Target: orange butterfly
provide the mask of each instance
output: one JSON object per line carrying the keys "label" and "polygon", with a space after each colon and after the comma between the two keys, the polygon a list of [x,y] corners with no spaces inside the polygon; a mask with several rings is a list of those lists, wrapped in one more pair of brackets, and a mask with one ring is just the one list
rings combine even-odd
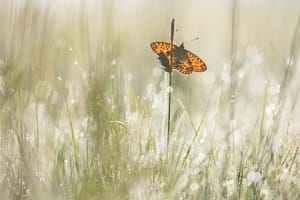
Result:
{"label": "orange butterfly", "polygon": [[185,49],[183,43],[179,46],[173,45],[171,43],[163,42],[152,42],[150,45],[153,51],[159,56],[158,58],[163,66],[164,66],[165,71],[170,72],[174,69],[178,71],[183,74],[191,74],[193,71],[198,72],[202,72],[206,70],[207,69],[206,65],[201,59],[191,52]]}

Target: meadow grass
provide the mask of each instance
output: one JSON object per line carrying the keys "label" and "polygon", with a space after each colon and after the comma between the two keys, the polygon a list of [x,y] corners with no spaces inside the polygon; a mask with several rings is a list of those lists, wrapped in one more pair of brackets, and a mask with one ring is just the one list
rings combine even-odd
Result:
{"label": "meadow grass", "polygon": [[[299,82],[296,77],[299,51],[299,19],[294,27],[288,62],[284,66],[284,78],[276,82],[272,76],[255,85],[260,93],[247,92],[253,82],[260,82],[259,75],[252,76],[247,67],[258,69],[264,67],[257,52],[253,58],[238,57],[237,35],[237,13],[232,15],[232,47],[229,64],[225,63],[221,73],[213,76],[208,64],[208,72],[185,77],[173,71],[172,107],[170,133],[168,137],[168,97],[170,90],[168,86],[168,75],[155,62],[155,56],[144,55],[140,67],[153,74],[147,74],[127,64],[132,60],[138,60],[122,32],[114,25],[116,0],[91,3],[80,1],[74,4],[63,1],[52,4],[46,1],[13,1],[7,3],[0,1],[0,27],[4,28],[0,35],[0,137],[0,189],[1,199],[300,199],[299,117],[298,104]],[[96,15],[101,23],[93,22]],[[232,12],[238,12],[235,3]],[[169,27],[169,21],[160,21]],[[267,72],[273,74],[271,70],[265,66]],[[143,45],[151,51],[148,43]],[[256,74],[264,73],[257,69]],[[151,36],[151,40],[158,39]]]}

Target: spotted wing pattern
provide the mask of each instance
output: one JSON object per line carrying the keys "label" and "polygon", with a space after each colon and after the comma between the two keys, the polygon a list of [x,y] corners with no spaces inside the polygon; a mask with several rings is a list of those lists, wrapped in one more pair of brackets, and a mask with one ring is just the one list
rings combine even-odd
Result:
{"label": "spotted wing pattern", "polygon": [[[152,50],[157,54],[164,53],[164,54],[170,51],[171,51],[172,47],[172,44],[165,42],[152,42],[150,46],[151,46]],[[173,48],[177,47],[175,46],[177,45],[173,45]]]}
{"label": "spotted wing pattern", "polygon": [[[178,59],[179,58],[175,56],[174,49],[175,49],[179,48],[175,45],[171,46],[173,45],[171,43],[163,42],[152,42],[150,46],[151,46],[152,50],[159,56],[158,58],[163,66],[164,66],[165,71],[170,72],[172,71],[172,68],[176,68],[177,63],[180,62]],[[172,65],[171,63],[172,61]]]}
{"label": "spotted wing pattern", "polygon": [[193,72],[193,68],[189,60],[188,61],[188,57],[185,56],[181,61],[176,67],[176,70],[183,74],[186,74],[187,75],[192,73]]}
{"label": "spotted wing pattern", "polygon": [[207,68],[205,63],[197,56],[191,52],[187,50],[185,51],[187,51],[187,55],[188,59],[191,63],[191,64],[193,67],[193,71],[198,72],[202,72],[206,70]]}
{"label": "spotted wing pattern", "polygon": [[[198,57],[196,55],[189,51],[184,49],[183,45],[179,47],[170,43],[164,42],[152,42],[150,46],[151,46],[152,49],[159,57],[163,66],[171,69],[170,65],[171,66],[178,71],[183,74],[190,74],[194,71],[196,72],[200,72],[205,71],[207,67],[206,66],[204,62]],[[172,60],[172,65],[171,63]]]}

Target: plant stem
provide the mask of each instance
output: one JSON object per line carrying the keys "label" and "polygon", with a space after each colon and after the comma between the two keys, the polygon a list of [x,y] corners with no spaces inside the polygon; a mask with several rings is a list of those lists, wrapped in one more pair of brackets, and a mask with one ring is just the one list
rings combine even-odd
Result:
{"label": "plant stem", "polygon": [[35,102],[35,106],[36,118],[36,146],[38,150],[39,148],[39,121],[38,108],[38,104],[39,103]]}
{"label": "plant stem", "polygon": [[[171,94],[172,86],[171,88],[172,84],[172,69],[173,69],[172,65],[173,61],[173,56],[171,52],[171,62],[169,68],[170,66],[169,73],[169,88],[168,93],[169,91],[168,106],[168,121],[167,144],[167,149],[169,145],[170,135],[170,123],[171,107]],[[174,18],[173,18],[171,22],[171,50],[172,52],[174,37],[175,20]]]}
{"label": "plant stem", "polygon": [[79,163],[78,154],[76,142],[75,135],[75,133],[72,120],[70,111],[66,100],[65,105],[67,110],[67,114],[69,122],[70,129],[72,142],[73,151],[75,159],[75,164],[78,175],[79,173]]}
{"label": "plant stem", "polygon": [[170,135],[170,123],[171,107],[171,94],[172,78],[172,73],[170,70],[169,75],[169,89],[168,93],[169,91],[168,104],[168,126],[167,141],[167,146],[169,145]]}

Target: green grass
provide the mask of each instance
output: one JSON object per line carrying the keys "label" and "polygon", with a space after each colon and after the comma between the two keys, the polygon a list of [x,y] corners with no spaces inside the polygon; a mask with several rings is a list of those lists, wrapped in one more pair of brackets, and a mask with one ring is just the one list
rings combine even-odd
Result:
{"label": "green grass", "polygon": [[[297,68],[298,42],[298,26],[291,22],[288,27],[293,27],[293,34],[287,34],[283,42],[292,41],[288,55],[294,61],[275,69],[268,60],[277,59],[276,49],[262,49],[266,63],[258,63],[244,56],[244,48],[235,45],[234,50],[242,54],[232,66],[208,65],[208,71],[187,77],[173,71],[171,124],[169,142],[167,138],[168,78],[163,70],[159,71],[155,56],[150,53],[149,41],[164,38],[166,33],[151,34],[151,26],[169,26],[166,18],[143,24],[133,35],[139,45],[138,52],[132,46],[130,37],[125,33],[134,25],[115,22],[120,16],[116,0],[90,4],[82,2],[80,7],[66,3],[68,9],[58,3],[51,4],[32,1],[4,3],[0,1],[0,99],[0,199],[277,199],[300,199],[299,117]],[[180,30],[174,34],[176,40],[183,37]],[[282,72],[283,76],[276,77],[277,69]],[[184,25],[177,17],[179,27]],[[125,22],[128,13],[123,16]],[[244,78],[239,76],[244,71]]]}

